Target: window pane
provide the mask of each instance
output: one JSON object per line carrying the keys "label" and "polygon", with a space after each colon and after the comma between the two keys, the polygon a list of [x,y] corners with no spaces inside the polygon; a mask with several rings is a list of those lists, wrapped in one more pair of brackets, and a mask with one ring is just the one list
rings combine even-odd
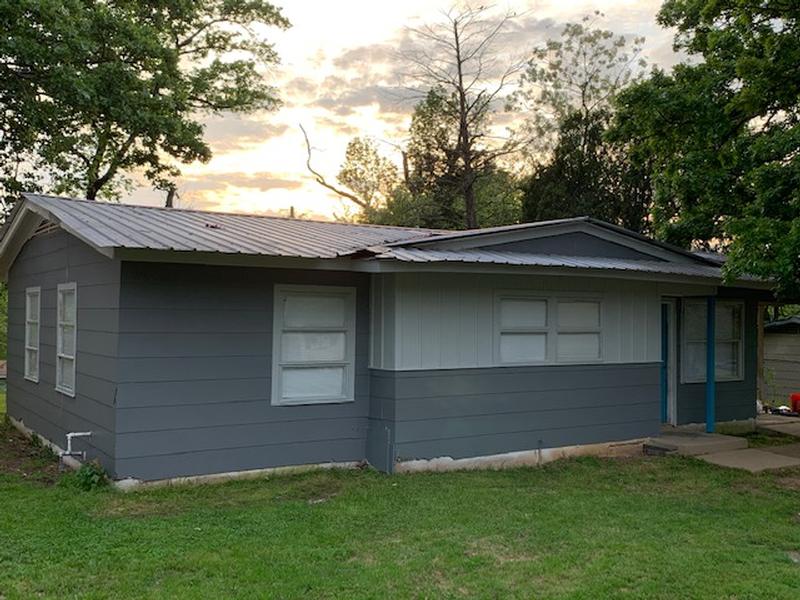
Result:
{"label": "window pane", "polygon": [[282,334],[282,360],[288,362],[329,361],[327,362],[345,361],[346,337],[344,332],[307,333],[294,332]]}
{"label": "window pane", "polygon": [[33,294],[27,294],[26,299],[26,319],[29,320],[37,321],[39,317],[39,293]]}
{"label": "window pane", "polygon": [[558,359],[563,360],[595,360],[600,358],[600,335],[595,333],[565,333],[558,335]]}
{"label": "window pane", "polygon": [[39,335],[39,323],[27,323],[26,326],[26,346],[33,347],[38,347]]}
{"label": "window pane", "polygon": [[57,383],[59,387],[69,390],[73,390],[75,385],[73,368],[74,370],[74,360],[66,358],[60,357],[57,360]]}
{"label": "window pane", "polygon": [[61,301],[59,305],[59,321],[70,323],[75,323],[75,312],[76,308],[75,299],[75,294],[74,290],[61,290]]}
{"label": "window pane", "polygon": [[707,307],[705,303],[687,302],[685,306],[684,315],[685,322],[683,329],[687,340],[702,341],[706,339],[706,315]]}
{"label": "window pane", "polygon": [[683,364],[685,372],[683,377],[687,380],[701,380],[705,379],[706,369],[706,346],[705,342],[690,342],[685,344],[684,349],[685,354]]}
{"label": "window pane", "polygon": [[282,368],[282,397],[287,399],[316,398],[330,397],[331,398],[342,397],[344,393],[345,367],[322,367],[318,368]]}
{"label": "window pane", "polygon": [[546,356],[546,344],[547,334],[541,333],[503,333],[500,337],[500,356],[501,362],[510,363],[517,363],[539,361],[545,360]]}
{"label": "window pane", "polygon": [[716,352],[715,356],[716,362],[716,373],[717,377],[734,378],[739,375],[739,342],[733,342],[725,343],[719,342],[716,345]]}
{"label": "window pane", "polygon": [[505,329],[522,328],[532,328],[545,327],[547,324],[547,302],[543,300],[525,299],[521,298],[517,299],[507,299],[501,299],[500,306],[500,314],[501,328]]}
{"label": "window pane", "polygon": [[299,294],[288,294],[284,301],[284,327],[340,327],[345,325],[346,313],[346,304],[343,296],[330,296]]}
{"label": "window pane", "polygon": [[63,325],[61,330],[60,345],[58,349],[59,353],[74,357],[75,351],[75,327],[71,325]]}
{"label": "window pane", "polygon": [[737,305],[723,304],[717,306],[716,339],[739,339],[741,332],[741,306]]}
{"label": "window pane", "polygon": [[26,362],[25,366],[26,370],[25,375],[30,378],[38,378],[38,350],[26,350]]}
{"label": "window pane", "polygon": [[576,302],[560,302],[558,305],[558,321],[559,327],[576,329],[581,328],[585,328],[590,329],[599,328],[600,320],[600,306],[598,302],[578,301]]}

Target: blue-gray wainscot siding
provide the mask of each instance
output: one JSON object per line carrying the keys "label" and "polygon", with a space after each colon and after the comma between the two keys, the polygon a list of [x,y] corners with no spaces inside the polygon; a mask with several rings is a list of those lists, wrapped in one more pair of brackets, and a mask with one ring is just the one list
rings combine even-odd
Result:
{"label": "blue-gray wainscot siding", "polygon": [[659,363],[634,364],[478,368],[428,371],[400,371],[372,370],[371,403],[375,426],[371,433],[368,447],[370,461],[379,469],[391,471],[396,461],[442,457],[460,458],[526,450],[634,439],[658,434],[660,426],[659,397]]}

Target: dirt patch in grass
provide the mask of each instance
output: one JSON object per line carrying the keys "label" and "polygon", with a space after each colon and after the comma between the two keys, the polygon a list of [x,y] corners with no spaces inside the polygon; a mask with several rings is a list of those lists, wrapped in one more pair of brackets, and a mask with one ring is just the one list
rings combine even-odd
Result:
{"label": "dirt patch in grass", "polygon": [[757,448],[786,445],[796,443],[800,440],[794,436],[772,431],[760,430],[737,434],[737,437],[742,437],[746,439],[750,448]]}
{"label": "dirt patch in grass", "polygon": [[29,481],[47,485],[52,485],[60,478],[58,459],[49,449],[42,446],[38,441],[24,435],[11,425],[5,416],[0,415],[0,475],[14,475]]}
{"label": "dirt patch in grass", "polygon": [[318,504],[326,502],[334,498],[341,492],[342,486],[342,481],[327,473],[320,473],[311,477],[298,479],[281,494],[275,497],[279,500],[300,501],[304,501],[310,504]]}
{"label": "dirt patch in grass", "polygon": [[124,494],[115,494],[93,512],[93,516],[104,518],[135,518],[179,516],[199,509],[222,510],[252,507],[291,501],[303,501],[310,505],[325,503],[336,497],[342,491],[343,481],[334,474],[322,472],[313,474],[285,475],[248,481],[213,484],[201,484],[159,488],[132,492]]}

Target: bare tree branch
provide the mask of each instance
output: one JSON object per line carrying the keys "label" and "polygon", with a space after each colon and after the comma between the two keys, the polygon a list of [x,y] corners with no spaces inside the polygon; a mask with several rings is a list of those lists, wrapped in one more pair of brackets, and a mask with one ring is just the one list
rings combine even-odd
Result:
{"label": "bare tree branch", "polygon": [[313,168],[311,163],[312,155],[312,148],[306,131],[302,124],[298,124],[303,134],[307,150],[307,154],[306,165],[307,169],[312,175],[318,184],[341,197],[351,201],[362,208],[367,208],[369,204],[355,195],[343,189],[328,183],[324,176]]}

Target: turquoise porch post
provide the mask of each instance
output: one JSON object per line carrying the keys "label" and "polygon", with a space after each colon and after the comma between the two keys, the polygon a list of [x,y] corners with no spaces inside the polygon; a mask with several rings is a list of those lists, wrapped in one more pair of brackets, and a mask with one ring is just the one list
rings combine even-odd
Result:
{"label": "turquoise porch post", "polygon": [[715,401],[716,397],[715,352],[715,333],[716,299],[713,295],[707,298],[707,324],[706,339],[707,343],[706,362],[706,431],[712,434],[715,430]]}

